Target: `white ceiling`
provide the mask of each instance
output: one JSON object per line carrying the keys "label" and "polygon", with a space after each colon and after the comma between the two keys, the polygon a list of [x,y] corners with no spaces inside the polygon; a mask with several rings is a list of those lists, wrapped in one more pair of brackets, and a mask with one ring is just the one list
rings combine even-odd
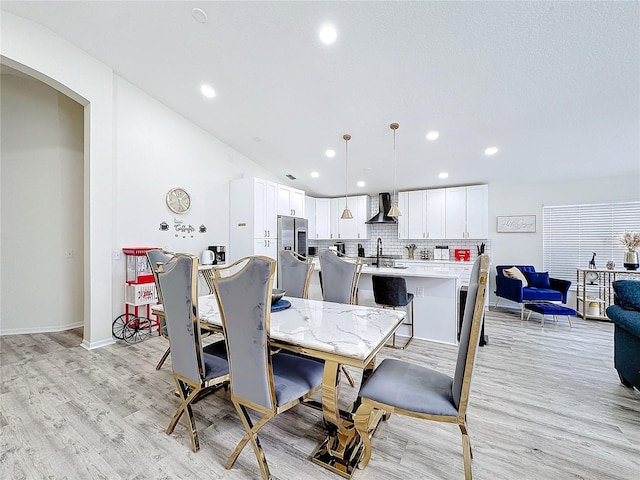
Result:
{"label": "white ceiling", "polygon": [[[282,178],[282,183],[292,184],[314,195],[344,195],[344,134],[349,132],[349,194],[393,190],[393,135],[388,124],[397,121],[397,189],[407,189],[490,182],[547,182],[602,176],[640,174],[640,3],[635,1],[597,2],[482,1],[468,2],[334,2],[154,1],[124,2],[2,1],[2,9],[45,25],[106,64],[124,78]],[[318,41],[318,29],[325,22],[333,23],[338,31],[337,41],[329,47]],[[198,90],[202,82],[211,83],[218,95],[206,100]],[[209,14],[206,24],[196,22],[190,12],[197,6]],[[441,132],[438,141],[426,142],[424,134],[431,129]],[[496,156],[486,157],[483,153],[488,146],[500,147]],[[328,160],[323,153],[328,148],[336,149],[336,157]],[[447,181],[436,178],[440,171],[450,172]],[[357,179],[367,182],[364,188],[355,187]],[[309,176],[313,169],[321,174],[316,180]],[[284,175],[292,174],[298,179],[290,183]]]}

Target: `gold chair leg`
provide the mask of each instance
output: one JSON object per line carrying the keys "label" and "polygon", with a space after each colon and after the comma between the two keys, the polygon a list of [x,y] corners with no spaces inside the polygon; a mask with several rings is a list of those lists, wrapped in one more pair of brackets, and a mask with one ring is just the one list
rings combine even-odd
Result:
{"label": "gold chair leg", "polygon": [[342,371],[346,377],[351,387],[354,387],[355,385],[355,384],[351,376],[344,365],[342,366],[341,367]]}
{"label": "gold chair leg", "polygon": [[246,407],[234,401],[234,405],[239,415],[244,427],[247,432],[236,447],[225,466],[226,469],[230,469],[248,441],[251,441],[254,452],[256,456],[263,480],[270,480],[271,478],[265,454],[260,444],[257,434],[260,429],[272,418],[272,415],[266,415],[259,420],[254,427]]}
{"label": "gold chair leg", "polygon": [[201,389],[194,389],[189,393],[189,387],[184,383],[177,379],[176,381],[180,395],[181,404],[171,421],[166,431],[167,434],[172,434],[176,426],[183,413],[187,414],[186,418],[187,426],[190,436],[193,451],[196,452],[199,450],[199,441],[195,421],[192,410],[191,404]]}
{"label": "gold chair leg", "polygon": [[168,356],[170,353],[170,347],[168,347],[158,363],[155,368],[157,370],[159,370],[162,366],[168,357]]}
{"label": "gold chair leg", "polygon": [[463,458],[464,464],[465,480],[472,480],[472,470],[471,466],[472,454],[470,441],[467,430],[466,424],[459,425],[462,435]]}

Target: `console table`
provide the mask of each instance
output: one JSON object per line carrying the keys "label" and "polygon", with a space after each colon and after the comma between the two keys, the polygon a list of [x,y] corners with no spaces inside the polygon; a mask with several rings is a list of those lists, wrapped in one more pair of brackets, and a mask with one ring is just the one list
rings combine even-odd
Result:
{"label": "console table", "polygon": [[616,280],[627,279],[640,280],[640,271],[618,270],[577,269],[576,294],[576,310],[582,318],[602,320],[608,320],[606,313],[606,308],[615,302],[613,298],[614,294],[612,282]]}

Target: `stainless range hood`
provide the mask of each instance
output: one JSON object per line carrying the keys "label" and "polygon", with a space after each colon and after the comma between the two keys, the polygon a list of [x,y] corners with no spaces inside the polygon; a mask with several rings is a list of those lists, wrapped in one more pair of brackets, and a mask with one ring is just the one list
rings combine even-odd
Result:
{"label": "stainless range hood", "polygon": [[379,212],[366,222],[366,224],[397,224],[397,220],[393,217],[389,217],[387,214],[391,207],[391,197],[390,193],[387,192],[379,194]]}

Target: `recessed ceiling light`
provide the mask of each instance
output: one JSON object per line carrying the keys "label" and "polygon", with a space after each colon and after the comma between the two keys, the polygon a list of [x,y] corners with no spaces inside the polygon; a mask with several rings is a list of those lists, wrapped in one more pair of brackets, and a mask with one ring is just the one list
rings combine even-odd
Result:
{"label": "recessed ceiling light", "polygon": [[489,147],[484,151],[485,155],[490,156],[495,154],[498,152],[498,148],[496,147]]}
{"label": "recessed ceiling light", "polygon": [[440,179],[444,179],[448,178],[449,174],[446,172],[441,172],[438,174],[438,178]]}
{"label": "recessed ceiling light", "polygon": [[311,173],[311,177],[313,178],[317,178],[321,175],[316,171],[312,171]]}
{"label": "recessed ceiling light", "polygon": [[367,184],[363,181],[358,181],[357,184],[358,187],[363,187]]}
{"label": "recessed ceiling light", "polygon": [[328,45],[334,43],[337,37],[337,32],[334,26],[330,24],[324,24],[321,28],[319,32],[319,36],[322,42]]}
{"label": "recessed ceiling light", "polygon": [[336,154],[335,150],[331,149],[327,149],[325,152],[325,155],[329,158],[334,158]]}
{"label": "recessed ceiling light", "polygon": [[439,132],[435,131],[429,131],[426,135],[426,139],[430,141],[432,141],[436,140],[439,136]]}
{"label": "recessed ceiling light", "polygon": [[193,8],[191,12],[193,18],[198,22],[203,24],[207,22],[207,17],[208,19],[207,13],[203,10],[199,8]]}
{"label": "recessed ceiling light", "polygon": [[216,94],[214,89],[210,85],[204,84],[201,87],[201,91],[204,96],[208,98],[214,98]]}

